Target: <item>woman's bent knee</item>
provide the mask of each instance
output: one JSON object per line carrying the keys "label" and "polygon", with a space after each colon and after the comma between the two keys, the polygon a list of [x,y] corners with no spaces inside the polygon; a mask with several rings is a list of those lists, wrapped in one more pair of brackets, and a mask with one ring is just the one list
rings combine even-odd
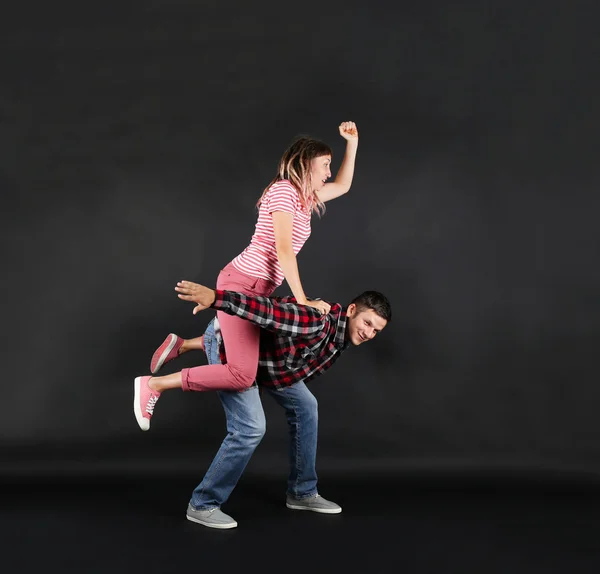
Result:
{"label": "woman's bent knee", "polygon": [[230,375],[231,375],[232,388],[236,390],[242,391],[251,387],[254,383],[256,379],[256,372],[249,373],[229,366]]}

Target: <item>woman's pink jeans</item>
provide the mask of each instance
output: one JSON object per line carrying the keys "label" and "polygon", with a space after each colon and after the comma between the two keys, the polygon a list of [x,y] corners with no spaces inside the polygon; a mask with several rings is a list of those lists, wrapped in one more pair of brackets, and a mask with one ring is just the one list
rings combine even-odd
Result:
{"label": "woman's pink jeans", "polygon": [[[217,311],[217,315],[226,352],[227,360],[226,364],[205,365],[191,368],[186,368],[181,371],[183,391],[236,390],[242,390],[251,387],[256,377],[258,365],[260,328],[249,321]],[[220,273],[217,280],[217,289],[240,292],[247,295],[270,296],[277,287],[273,282],[250,276],[240,272],[230,262]]]}

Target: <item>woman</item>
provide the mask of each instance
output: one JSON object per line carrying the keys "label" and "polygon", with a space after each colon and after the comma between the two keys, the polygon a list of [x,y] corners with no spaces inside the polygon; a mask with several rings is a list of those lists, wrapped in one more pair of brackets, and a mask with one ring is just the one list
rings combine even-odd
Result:
{"label": "woman", "polygon": [[[269,296],[285,279],[298,303],[311,306],[326,314],[330,309],[328,302],[307,300],[301,283],[296,256],[310,235],[311,214],[316,211],[320,214],[324,211],[324,203],[347,193],[351,187],[358,144],[358,132],[354,122],[343,122],[339,127],[339,133],[346,141],[346,149],[342,163],[334,181],[328,184],[332,154],[330,147],[321,141],[305,137],[297,138],[283,155],[279,163],[277,174],[257,202],[258,216],[254,234],[248,247],[228,264],[219,274],[216,285],[217,289],[235,291],[250,295]],[[219,311],[217,315],[227,356],[227,363],[198,366],[162,377],[142,376],[134,380],[134,413],[142,430],[148,430],[155,404],[163,391],[174,388],[185,390],[242,390],[253,385],[258,365],[260,331],[258,327],[240,318],[231,316]],[[202,348],[202,337],[185,340],[171,333],[153,355],[150,372],[155,373],[167,362],[185,351]]]}

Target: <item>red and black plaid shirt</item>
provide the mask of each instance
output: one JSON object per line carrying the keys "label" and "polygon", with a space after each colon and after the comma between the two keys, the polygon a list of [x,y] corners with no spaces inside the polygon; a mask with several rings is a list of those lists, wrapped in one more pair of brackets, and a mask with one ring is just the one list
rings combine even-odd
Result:
{"label": "red and black plaid shirt", "polygon": [[[346,309],[339,304],[332,304],[329,314],[323,315],[315,309],[309,306],[297,304],[294,297],[273,297],[251,296],[227,290],[216,290],[216,299],[212,306],[216,310],[248,320],[261,327],[259,362],[256,380],[258,384],[278,388],[286,387],[300,381],[307,382],[327,370],[349,345],[345,339],[347,320]],[[221,362],[226,363],[225,349],[221,337],[218,337]]]}

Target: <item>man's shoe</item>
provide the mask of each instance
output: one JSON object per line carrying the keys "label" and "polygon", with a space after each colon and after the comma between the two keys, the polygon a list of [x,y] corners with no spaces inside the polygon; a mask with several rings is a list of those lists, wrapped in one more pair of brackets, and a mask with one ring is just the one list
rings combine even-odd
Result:
{"label": "man's shoe", "polygon": [[150,420],[153,414],[154,407],[159,398],[161,393],[150,389],[148,383],[151,378],[150,376],[141,376],[135,378],[134,385],[134,413],[139,426],[143,431],[147,431],[150,426]]}
{"label": "man's shoe", "polygon": [[198,523],[211,528],[222,529],[228,529],[237,527],[237,522],[231,517],[221,511],[220,508],[202,509],[195,510],[191,505],[188,505],[186,517],[190,521]]}
{"label": "man's shoe", "polygon": [[157,348],[152,357],[150,368],[152,374],[154,374],[166,363],[177,357],[179,354],[179,350],[183,343],[183,339],[175,334],[171,333],[166,338],[162,344]]}
{"label": "man's shoe", "polygon": [[342,512],[342,508],[335,503],[325,499],[318,494],[307,498],[297,499],[288,494],[286,500],[286,507],[295,510],[307,510],[320,513],[337,514]]}

